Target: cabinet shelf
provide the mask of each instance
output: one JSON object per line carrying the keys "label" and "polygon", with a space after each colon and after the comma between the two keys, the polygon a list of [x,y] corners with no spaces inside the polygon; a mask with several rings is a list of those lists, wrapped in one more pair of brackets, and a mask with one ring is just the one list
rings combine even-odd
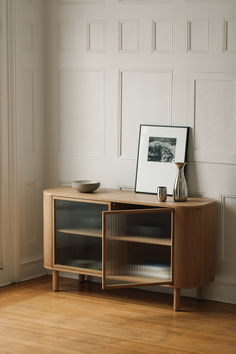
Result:
{"label": "cabinet shelf", "polygon": [[171,271],[171,263],[159,263],[153,262],[151,263],[129,264],[126,265],[127,269],[122,271],[117,274],[107,272],[106,278],[107,280],[131,282],[141,282],[170,281],[172,272]]}
{"label": "cabinet shelf", "polygon": [[102,230],[98,229],[90,229],[74,228],[70,228],[66,229],[62,228],[64,229],[58,229],[57,232],[61,233],[78,235],[83,236],[97,237],[100,238],[102,237]]}
{"label": "cabinet shelf", "polygon": [[[107,275],[106,279],[110,281],[119,282],[134,283],[134,284],[138,283],[142,284],[149,283],[155,283],[159,282],[164,283],[170,283],[171,281],[171,276],[167,278],[163,277],[159,277],[135,276],[130,276],[124,275],[114,276]],[[112,286],[111,284],[110,286]]]}
{"label": "cabinet shelf", "polygon": [[70,265],[56,264],[55,265],[54,263],[53,268],[46,268],[49,269],[54,269],[60,271],[71,273],[77,273],[91,276],[102,277],[102,271],[91,268],[92,269],[86,268],[74,267]]}
{"label": "cabinet shelf", "polygon": [[64,265],[70,266],[76,268],[84,268],[96,271],[101,271],[102,269],[102,262],[100,261],[84,260],[74,259],[69,261]]}
{"label": "cabinet shelf", "polygon": [[138,236],[119,236],[115,237],[109,237],[106,239],[110,239],[120,241],[132,242],[148,244],[154,244],[158,245],[171,246],[172,242],[170,238],[154,238]]}
{"label": "cabinet shelf", "polygon": [[[124,241],[140,243],[153,244],[160,245],[171,246],[171,239],[169,238],[160,238],[136,236],[116,236],[111,240]],[[102,230],[96,229],[89,229],[73,228],[70,228],[66,229],[58,229],[57,232],[65,234],[69,234],[76,235],[93,237],[102,238]]]}

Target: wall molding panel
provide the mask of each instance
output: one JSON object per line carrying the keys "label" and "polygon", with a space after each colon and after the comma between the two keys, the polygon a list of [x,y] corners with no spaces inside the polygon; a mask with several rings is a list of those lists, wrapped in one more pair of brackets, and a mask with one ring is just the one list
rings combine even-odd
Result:
{"label": "wall molding panel", "polygon": [[74,51],[75,49],[75,23],[74,23],[71,21],[63,21],[65,22],[58,23],[57,26],[57,47],[58,51]]}
{"label": "wall molding panel", "polygon": [[[106,74],[105,70],[99,69],[68,71],[58,71],[59,106],[58,111],[60,115],[59,119],[58,140],[58,152],[63,155],[66,154],[77,156],[98,157],[105,157],[105,101],[106,79]],[[88,101],[84,99],[90,97]]]}
{"label": "wall molding panel", "polygon": [[37,223],[37,206],[36,199],[37,201],[36,185],[35,181],[31,181],[29,182],[25,182],[24,185],[24,212],[22,216],[22,231],[23,229],[22,237],[23,235],[22,240],[24,240],[24,246],[22,245],[24,247],[26,243],[31,244],[37,242],[37,231],[36,227]]}
{"label": "wall molding panel", "polygon": [[[135,160],[136,156],[138,140],[139,124],[171,124],[171,112],[172,90],[172,70],[155,70],[135,69],[133,70],[120,70],[120,103],[119,114],[120,118],[119,127],[119,157],[125,159],[130,159]],[[156,97],[163,97],[158,101]],[[143,92],[147,92],[145,96],[143,96]]]}
{"label": "wall molding panel", "polygon": [[35,115],[34,110],[35,112],[34,104],[35,100],[34,99],[34,85],[35,87],[34,78],[34,73],[33,69],[27,69],[22,72],[21,102],[21,106],[22,136],[26,134],[28,138],[23,140],[23,149],[24,153],[29,154],[33,154],[35,151]]}
{"label": "wall molding panel", "polygon": [[221,235],[221,248],[222,252],[221,256],[222,258],[222,262],[228,264],[236,264],[236,257],[235,253],[236,245],[235,235],[236,225],[236,195],[226,194],[221,194],[221,216],[222,220]]}
{"label": "wall molding panel", "polygon": [[127,19],[125,20],[120,20],[119,23],[119,51],[122,53],[138,53],[139,51],[139,23],[138,19]]}
{"label": "wall molding panel", "polygon": [[236,164],[236,123],[235,119],[236,115],[235,97],[236,83],[236,73],[199,73],[189,75],[189,115],[190,119],[189,124],[193,129],[193,133],[191,147],[191,161],[197,161],[213,163],[221,163]]}
{"label": "wall molding panel", "polygon": [[33,51],[34,32],[33,24],[29,23],[25,23],[24,25],[23,23],[23,33],[22,38],[23,42],[22,46],[25,51]]}
{"label": "wall molding panel", "polygon": [[106,25],[104,20],[91,20],[87,22],[87,51],[91,53],[105,53],[106,49]]}
{"label": "wall molding panel", "polygon": [[236,18],[226,18],[224,21],[224,52],[231,54],[235,54],[236,52],[236,41],[235,37],[236,29]]}
{"label": "wall molding panel", "polygon": [[209,47],[209,20],[205,18],[198,18],[194,19],[188,19],[187,22],[187,53],[200,54],[200,53],[204,54],[208,53]]}
{"label": "wall molding panel", "polygon": [[153,41],[152,48],[153,52],[158,54],[161,53],[172,53],[173,49],[173,23],[172,19],[155,19],[157,20],[153,20],[152,27],[153,25],[153,38],[152,43]]}

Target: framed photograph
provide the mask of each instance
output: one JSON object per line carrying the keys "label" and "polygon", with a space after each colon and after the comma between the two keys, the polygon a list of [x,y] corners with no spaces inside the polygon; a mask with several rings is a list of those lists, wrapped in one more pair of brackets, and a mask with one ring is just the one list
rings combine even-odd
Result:
{"label": "framed photograph", "polygon": [[144,125],[140,125],[139,140],[136,173],[135,188],[135,192],[155,194],[158,186],[166,186],[168,195],[173,195],[173,188],[177,170],[175,162],[185,162],[187,150],[188,136],[189,127],[175,126]]}

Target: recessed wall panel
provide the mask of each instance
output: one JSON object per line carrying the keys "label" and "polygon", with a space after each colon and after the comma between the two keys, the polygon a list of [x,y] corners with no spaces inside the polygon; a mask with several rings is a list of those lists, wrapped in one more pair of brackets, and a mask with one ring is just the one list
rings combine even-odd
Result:
{"label": "recessed wall panel", "polygon": [[225,19],[224,26],[224,50],[229,53],[236,53],[236,18],[227,18],[229,19]]}
{"label": "recessed wall panel", "polygon": [[23,27],[23,39],[22,37],[23,43],[23,50],[28,51],[32,51],[33,49],[33,25],[31,24],[24,24]]}
{"label": "recessed wall panel", "polygon": [[59,152],[66,153],[77,154],[83,156],[104,156],[104,142],[105,98],[105,71],[62,71],[58,73],[59,97]]}
{"label": "recessed wall panel", "polygon": [[172,76],[170,71],[165,71],[161,72],[157,71],[123,71],[120,78],[121,82],[121,117],[120,140],[120,157],[135,159],[137,157],[137,153],[139,129],[140,124],[170,124],[171,120],[171,78]]}
{"label": "recessed wall panel", "polygon": [[236,106],[235,100],[236,88],[236,81],[218,80],[195,80],[195,124],[194,128],[195,132],[195,150],[205,152],[209,152],[217,158],[217,154],[235,154],[235,128]]}
{"label": "recessed wall panel", "polygon": [[236,263],[236,252],[235,254],[236,246],[236,239],[235,235],[236,225],[236,195],[232,196],[228,195],[224,195],[222,199],[222,209],[223,207],[222,214],[223,220],[222,225],[222,241],[223,261],[226,263]]}
{"label": "recessed wall panel", "polygon": [[33,71],[24,71],[22,74],[21,89],[20,93],[21,97],[21,102],[20,100],[21,108],[21,118],[22,124],[20,127],[22,130],[22,136],[25,136],[22,140],[23,146],[23,152],[29,154],[35,152],[35,141],[34,136],[35,138],[34,119],[34,80]]}
{"label": "recessed wall panel", "polygon": [[87,27],[88,34],[87,35],[87,41],[88,39],[87,47],[88,51],[92,53],[104,53],[105,51],[105,22],[103,21],[89,21]]}
{"label": "recessed wall panel", "polygon": [[172,20],[170,19],[158,19],[153,21],[153,51],[157,53],[171,53],[172,51]]}
{"label": "recessed wall panel", "polygon": [[30,243],[34,242],[36,237],[35,230],[36,224],[37,226],[36,219],[36,205],[35,184],[34,182],[28,182],[30,183],[25,183],[24,188],[24,207],[22,210],[24,214],[23,217],[23,238],[24,242],[29,243]]}
{"label": "recessed wall panel", "polygon": [[208,51],[208,38],[209,36],[208,31],[209,33],[208,27],[209,27],[208,23],[208,19],[189,19],[187,22],[187,51],[191,53],[207,53]]}
{"label": "recessed wall panel", "polygon": [[57,25],[57,44],[58,50],[63,51],[70,51],[74,50],[75,40],[75,26],[73,22],[68,22],[61,23]]}
{"label": "recessed wall panel", "polygon": [[126,20],[121,20],[119,24],[119,46],[120,52],[125,53],[137,53],[139,50],[139,24],[138,20],[134,19],[128,19]]}

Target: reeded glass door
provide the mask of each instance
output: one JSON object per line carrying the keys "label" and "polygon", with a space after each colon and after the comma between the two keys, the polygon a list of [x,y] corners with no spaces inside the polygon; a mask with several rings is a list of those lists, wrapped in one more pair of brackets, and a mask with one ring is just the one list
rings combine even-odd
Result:
{"label": "reeded glass door", "polygon": [[104,204],[91,203],[56,199],[54,201],[55,225],[54,240],[55,246],[54,263],[57,265],[67,266],[75,268],[101,273],[102,269],[102,212],[108,210],[108,205]]}
{"label": "reeded glass door", "polygon": [[135,286],[140,285],[170,284],[172,281],[172,249],[173,211],[169,208],[161,209],[132,210],[126,211],[109,211],[103,213],[103,288]]}

